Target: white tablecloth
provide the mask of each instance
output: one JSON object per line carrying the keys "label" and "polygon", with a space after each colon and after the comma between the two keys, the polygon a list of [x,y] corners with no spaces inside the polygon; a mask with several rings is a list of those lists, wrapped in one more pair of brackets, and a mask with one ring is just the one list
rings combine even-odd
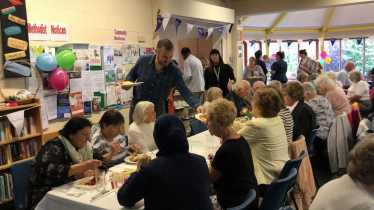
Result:
{"label": "white tablecloth", "polygon": [[[36,208],[36,210],[50,210],[48,209],[63,210],[67,209],[70,210],[83,210],[87,209],[93,210],[112,209],[143,209],[144,204],[143,200],[139,201],[133,208],[126,208],[119,205],[117,198],[117,193],[113,192],[98,200],[92,203],[90,201],[92,197],[99,193],[95,190],[89,191],[85,194],[79,197],[69,196],[66,195],[67,191],[74,188],[73,183],[69,183],[50,191],[41,201]],[[206,147],[206,140],[205,134],[209,132],[205,130],[205,132],[192,136],[188,138],[190,147],[190,152],[207,157],[209,153],[215,153],[218,149],[220,145],[219,139],[216,137],[214,137],[214,149],[208,150]],[[126,168],[131,169],[136,169],[136,164],[123,163],[110,168],[110,171],[122,171]],[[105,189],[111,189],[111,183],[108,181]],[[108,174],[113,172],[108,172]]]}

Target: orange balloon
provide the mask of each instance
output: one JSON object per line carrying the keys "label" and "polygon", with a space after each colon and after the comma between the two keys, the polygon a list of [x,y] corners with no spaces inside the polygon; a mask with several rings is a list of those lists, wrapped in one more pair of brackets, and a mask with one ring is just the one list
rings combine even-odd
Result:
{"label": "orange balloon", "polygon": [[324,60],[326,64],[332,63],[331,62],[331,58],[330,57],[326,57]]}

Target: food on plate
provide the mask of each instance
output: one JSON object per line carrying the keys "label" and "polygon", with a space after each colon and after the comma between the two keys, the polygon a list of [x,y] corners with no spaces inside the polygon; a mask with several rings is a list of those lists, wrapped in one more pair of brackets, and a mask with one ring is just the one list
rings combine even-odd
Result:
{"label": "food on plate", "polygon": [[137,152],[134,152],[132,157],[130,157],[130,161],[137,162],[138,162],[138,157]]}
{"label": "food on plate", "polygon": [[243,115],[247,117],[248,117],[249,120],[251,120],[253,116],[251,112],[251,111],[246,108],[244,110],[243,108],[242,115]]}
{"label": "food on plate", "polygon": [[199,117],[201,121],[207,121],[207,115],[205,114],[201,115]]}
{"label": "food on plate", "polygon": [[252,78],[257,78],[257,76],[252,76]]}
{"label": "food on plate", "polygon": [[134,83],[131,81],[125,81],[121,84],[124,85],[132,85]]}
{"label": "food on plate", "polygon": [[[123,176],[130,176],[133,172],[137,171],[134,169],[126,169],[123,171],[121,172],[125,175]],[[117,173],[122,173],[120,172],[114,172],[109,175],[110,180],[113,180],[113,176]]]}
{"label": "food on plate", "polygon": [[83,181],[78,184],[81,185],[88,185],[92,186],[96,184],[96,181],[94,176],[92,179]]}
{"label": "food on plate", "polygon": [[238,117],[240,118],[236,118],[235,121],[245,122],[248,121],[248,118],[244,117]]}

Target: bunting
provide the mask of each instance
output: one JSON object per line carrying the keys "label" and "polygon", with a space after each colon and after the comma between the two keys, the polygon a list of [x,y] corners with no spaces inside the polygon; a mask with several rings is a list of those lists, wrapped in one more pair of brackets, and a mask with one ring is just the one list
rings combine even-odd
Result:
{"label": "bunting", "polygon": [[253,46],[256,41],[257,40],[252,40],[251,43],[251,48]]}
{"label": "bunting", "polygon": [[369,38],[369,42],[370,40],[371,44],[374,44],[374,36],[370,37]]}
{"label": "bunting", "polygon": [[162,13],[163,21],[162,25],[163,23],[163,29],[165,30],[167,26],[171,16],[171,14],[167,12],[163,12],[165,13]]}
{"label": "bunting", "polygon": [[223,36],[223,27],[219,27],[218,29],[221,39]]}
{"label": "bunting", "polygon": [[230,24],[226,26],[226,31],[227,31],[231,34],[232,29],[233,25],[234,24]]}
{"label": "bunting", "polygon": [[325,38],[318,38],[319,42],[320,47],[321,46],[324,39]]}
{"label": "bunting", "polygon": [[333,46],[336,40],[336,38],[331,38],[330,40],[331,42],[332,47]]}
{"label": "bunting", "polygon": [[282,41],[283,40],[277,40],[277,43],[280,49]]}
{"label": "bunting", "polygon": [[200,39],[201,37],[202,39],[204,28],[200,27],[198,29]]}
{"label": "bunting", "polygon": [[349,38],[343,38],[343,44],[344,46],[347,45],[347,44],[349,40]]}
{"label": "bunting", "polygon": [[178,30],[178,29],[180,25],[182,22],[181,20],[177,18],[175,22],[176,31],[176,35]]}
{"label": "bunting", "polygon": [[260,40],[262,46],[264,46],[264,40]]}
{"label": "bunting", "polygon": [[289,48],[291,44],[292,44],[293,40],[287,40],[288,46]]}
{"label": "bunting", "polygon": [[165,18],[161,17],[157,17],[157,25],[155,31],[156,33],[158,31],[161,26],[163,22],[163,19]]}
{"label": "bunting", "polygon": [[210,37],[213,31],[213,28],[209,28],[208,31],[207,39],[206,40]]}
{"label": "bunting", "polygon": [[267,39],[268,48],[269,46],[270,48],[271,39]]}
{"label": "bunting", "polygon": [[308,39],[309,45],[313,42],[313,39],[309,39],[309,41]]}
{"label": "bunting", "polygon": [[299,46],[301,47],[301,46],[303,42],[302,38],[301,40],[300,38],[298,41]]}
{"label": "bunting", "polygon": [[193,25],[189,24],[187,24],[187,31],[186,36],[192,31],[193,27]]}
{"label": "bunting", "polygon": [[357,38],[357,42],[359,46],[360,45],[363,39],[364,38]]}

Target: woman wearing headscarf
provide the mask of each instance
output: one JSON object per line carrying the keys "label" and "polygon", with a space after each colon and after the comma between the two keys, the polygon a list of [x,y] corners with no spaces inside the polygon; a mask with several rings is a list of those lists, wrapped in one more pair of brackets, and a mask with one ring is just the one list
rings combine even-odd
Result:
{"label": "woman wearing headscarf", "polygon": [[189,153],[189,145],[187,140],[184,126],[181,120],[177,116],[170,114],[165,114],[156,119],[154,133],[154,139],[159,150],[157,154],[157,158],[151,161],[149,156],[143,156],[139,159],[136,172],[132,173],[130,177],[118,192],[117,198],[120,205],[127,207],[132,207],[137,202],[144,198],[145,209],[149,210],[154,209],[173,209],[186,210],[195,209],[199,210],[212,209],[212,205],[209,196],[209,172],[207,167],[205,158],[198,155]]}
{"label": "woman wearing headscarf", "polygon": [[27,197],[27,209],[33,209],[52,188],[57,187],[78,179],[94,175],[94,170],[100,166],[104,169],[107,169],[106,160],[100,154],[93,150],[91,145],[88,142],[90,138],[90,134],[92,123],[88,120],[81,117],[72,117],[67,123],[62,130],[59,131],[59,136],[46,142],[41,148],[31,165]]}

